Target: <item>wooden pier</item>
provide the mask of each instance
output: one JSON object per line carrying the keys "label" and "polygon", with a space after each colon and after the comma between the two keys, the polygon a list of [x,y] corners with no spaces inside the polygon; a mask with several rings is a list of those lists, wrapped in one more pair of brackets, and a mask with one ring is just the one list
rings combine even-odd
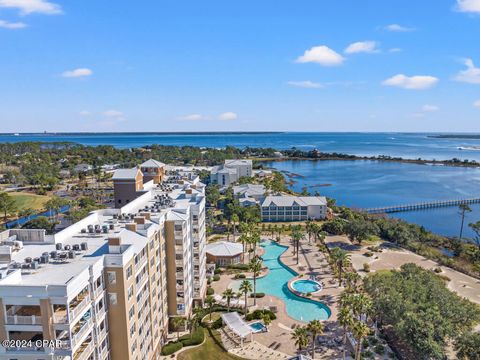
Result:
{"label": "wooden pier", "polygon": [[475,204],[480,203],[480,198],[471,198],[469,199],[463,199],[453,200],[439,201],[427,202],[412,204],[372,208],[362,209],[366,212],[372,214],[380,214],[402,212],[430,209],[444,207],[458,206],[464,204]]}

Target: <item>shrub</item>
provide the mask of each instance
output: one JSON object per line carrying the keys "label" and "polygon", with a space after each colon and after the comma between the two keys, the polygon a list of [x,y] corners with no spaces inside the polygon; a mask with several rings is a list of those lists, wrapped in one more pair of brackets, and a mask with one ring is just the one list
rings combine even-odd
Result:
{"label": "shrub", "polygon": [[363,270],[366,272],[370,272],[370,264],[368,263],[364,263],[363,266]]}
{"label": "shrub", "polygon": [[215,274],[213,277],[213,281],[219,281],[220,279],[220,275],[219,274]]}
{"label": "shrub", "polygon": [[167,356],[172,354],[180,350],[183,346],[182,342],[169,342],[163,347],[161,353],[163,356]]}
{"label": "shrub", "polygon": [[219,268],[215,268],[214,273],[215,274],[221,274],[223,271]]}
{"label": "shrub", "polygon": [[247,314],[246,319],[247,321],[256,320],[261,320],[263,316],[263,314],[268,314],[271,320],[275,320],[276,318],[276,316],[272,311],[268,310],[261,310],[257,309],[251,313]]}
{"label": "shrub", "polygon": [[362,357],[368,358],[372,358],[373,356],[373,352],[369,350],[366,351],[362,353]]}
{"label": "shrub", "polygon": [[206,295],[213,295],[214,293],[214,289],[210,287],[208,287],[206,293]]}
{"label": "shrub", "polygon": [[211,328],[217,330],[215,329],[219,329],[223,327],[223,321],[221,317],[220,317],[214,321],[211,325]]}
{"label": "shrub", "polygon": [[233,264],[228,266],[227,268],[230,269],[240,270],[247,271],[249,270],[249,265],[247,264],[242,264],[238,263],[240,264]]}
{"label": "shrub", "polygon": [[380,355],[384,355],[385,351],[385,347],[381,344],[377,344],[379,345],[376,345],[374,349],[375,353],[379,354]]}
{"label": "shrub", "polygon": [[434,269],[433,267],[433,271],[438,274],[439,273],[443,272],[441,271],[443,270],[439,267],[435,267]]}
{"label": "shrub", "polygon": [[368,257],[372,257],[374,255],[373,252],[369,251],[365,253],[364,256]]}
{"label": "shrub", "polygon": [[199,344],[203,343],[205,335],[204,334],[204,330],[201,326],[195,331],[191,333],[193,334],[187,334],[180,337],[180,341],[183,345],[184,347],[189,346],[199,345]]}
{"label": "shrub", "polygon": [[246,277],[246,275],[242,273],[238,274],[237,273],[234,277],[234,279],[245,279]]}
{"label": "shrub", "polygon": [[265,293],[259,292],[255,293],[250,293],[250,297],[253,298],[263,298],[265,295]]}
{"label": "shrub", "polygon": [[212,281],[211,277],[208,277],[207,280],[207,285],[210,285]]}

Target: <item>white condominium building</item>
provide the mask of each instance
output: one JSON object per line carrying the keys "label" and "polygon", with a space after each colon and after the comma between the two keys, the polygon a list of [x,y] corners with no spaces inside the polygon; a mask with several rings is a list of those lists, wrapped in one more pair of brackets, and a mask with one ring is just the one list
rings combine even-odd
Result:
{"label": "white condominium building", "polygon": [[252,160],[242,159],[237,159],[233,160],[225,160],[224,165],[220,166],[212,167],[210,179],[211,183],[216,184],[223,186],[227,186],[237,181],[242,177],[253,177],[253,169]]}
{"label": "white condominium building", "polygon": [[279,196],[267,196],[263,201],[261,205],[261,215],[262,221],[268,222],[283,221],[299,221],[325,219],[327,214],[327,201],[325,197],[307,196],[299,196],[281,195]]}
{"label": "white condominium building", "polygon": [[39,359],[115,359],[158,359],[168,331],[169,318],[190,315],[194,300],[202,301],[206,289],[205,268],[205,210],[204,185],[197,180],[178,180],[155,184],[153,180],[146,182],[137,196],[121,208],[99,210],[55,235],[46,235],[44,230],[13,229],[0,233],[0,340],[9,340],[8,346],[0,348],[0,359],[34,360]]}

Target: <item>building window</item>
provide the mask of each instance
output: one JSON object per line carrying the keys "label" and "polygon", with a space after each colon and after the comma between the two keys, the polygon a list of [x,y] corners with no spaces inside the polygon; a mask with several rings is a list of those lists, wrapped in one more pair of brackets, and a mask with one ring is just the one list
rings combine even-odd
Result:
{"label": "building window", "polygon": [[128,280],[132,275],[132,265],[131,265],[127,268],[126,273],[126,279]]}
{"label": "building window", "polygon": [[128,289],[127,293],[128,299],[129,301],[133,295],[133,285],[131,285]]}
{"label": "building window", "polygon": [[116,272],[114,271],[108,271],[107,274],[108,279],[108,283],[112,285],[115,284],[116,284]]}
{"label": "building window", "polygon": [[115,293],[108,293],[109,306],[110,305],[117,305],[117,294]]}

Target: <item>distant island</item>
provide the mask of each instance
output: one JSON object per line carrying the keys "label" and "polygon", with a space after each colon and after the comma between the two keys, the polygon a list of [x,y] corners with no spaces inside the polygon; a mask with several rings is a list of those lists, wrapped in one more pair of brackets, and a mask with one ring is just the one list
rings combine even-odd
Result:
{"label": "distant island", "polygon": [[480,140],[480,134],[441,134],[437,135],[428,135],[427,137],[431,138],[446,139],[476,139]]}

